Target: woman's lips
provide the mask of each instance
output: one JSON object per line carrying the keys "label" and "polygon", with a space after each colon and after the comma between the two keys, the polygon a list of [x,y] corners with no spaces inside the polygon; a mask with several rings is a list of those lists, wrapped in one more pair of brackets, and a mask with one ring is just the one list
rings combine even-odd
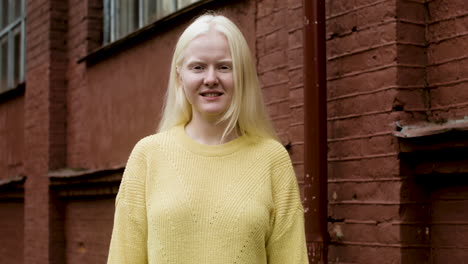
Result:
{"label": "woman's lips", "polygon": [[218,97],[224,94],[220,92],[206,92],[204,93],[200,93],[201,96],[206,97]]}

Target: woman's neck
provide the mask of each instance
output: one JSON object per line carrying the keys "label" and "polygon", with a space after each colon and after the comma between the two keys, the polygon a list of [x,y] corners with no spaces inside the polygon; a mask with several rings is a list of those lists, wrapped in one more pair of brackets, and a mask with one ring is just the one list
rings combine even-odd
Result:
{"label": "woman's neck", "polygon": [[218,122],[214,120],[207,120],[203,118],[198,118],[194,115],[191,121],[185,126],[185,130],[188,136],[199,143],[209,145],[214,145],[223,144],[232,140],[238,137],[236,128],[223,138],[221,138],[227,126],[227,122]]}

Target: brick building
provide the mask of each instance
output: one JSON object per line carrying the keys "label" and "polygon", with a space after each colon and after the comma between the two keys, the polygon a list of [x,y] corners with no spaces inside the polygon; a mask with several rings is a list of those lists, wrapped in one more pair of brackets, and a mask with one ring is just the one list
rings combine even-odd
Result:
{"label": "brick building", "polygon": [[[303,0],[215,0],[189,1],[67,0],[19,0],[0,2],[0,249],[1,263],[105,263],[113,220],[114,200],[127,157],[137,140],[154,132],[162,104],[172,49],[180,32],[194,16],[206,9],[220,10],[237,22],[245,34],[254,53],[268,109],[283,144],[288,146],[301,188],[304,181],[304,147]],[[468,256],[468,167],[467,136],[468,122],[468,8],[464,0],[328,0],[326,4],[328,141],[328,217],[330,237],[328,263],[463,263]]]}

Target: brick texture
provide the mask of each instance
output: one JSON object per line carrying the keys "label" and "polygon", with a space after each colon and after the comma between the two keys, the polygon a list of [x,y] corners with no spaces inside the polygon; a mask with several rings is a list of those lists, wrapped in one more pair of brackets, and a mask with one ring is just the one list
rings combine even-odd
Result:
{"label": "brick texture", "polygon": [[5,102],[0,103],[0,172],[0,179],[5,179],[23,174],[22,170],[23,162],[23,141],[24,111],[24,97],[21,96]]}
{"label": "brick texture", "polygon": [[[466,18],[467,10],[460,0],[428,1],[407,0],[391,1],[327,1],[327,25],[329,152],[329,213],[331,221],[329,227],[331,238],[329,260],[333,263],[369,263],[369,257],[372,263],[421,263],[429,261],[428,244],[432,243],[426,231],[426,220],[430,218],[427,195],[423,187],[411,177],[411,161],[398,159],[399,144],[392,134],[397,120],[400,125],[417,124],[423,122],[441,122],[465,117],[467,113],[466,57],[463,53],[468,42],[466,36]],[[448,258],[441,253],[437,261]]]}
{"label": "brick texture", "polygon": [[400,190],[402,182],[399,177],[399,170],[397,142],[391,134],[394,129],[394,122],[400,118],[394,107],[400,96],[400,88],[397,82],[399,71],[399,57],[400,51],[397,36],[396,4],[391,1],[327,1],[327,40],[328,110],[329,208],[329,230],[331,241],[329,248],[329,263],[397,263],[400,258],[400,250],[390,245],[401,245],[400,227],[392,223],[399,221]]}
{"label": "brick texture", "polygon": [[11,200],[7,201],[1,201],[0,206],[0,232],[3,236],[0,236],[0,253],[2,257],[3,261],[8,260],[9,261],[4,263],[23,263],[23,219],[24,215],[23,210],[23,202],[20,200]]}
{"label": "brick texture", "polygon": [[79,168],[85,168],[89,167],[86,157],[89,144],[88,134],[81,129],[86,119],[86,94],[85,94],[87,82],[86,75],[86,64],[82,63],[77,63],[77,60],[85,56],[90,49],[87,44],[87,30],[88,26],[86,18],[87,13],[88,1],[70,0],[68,4],[72,7],[68,11],[68,23],[67,42],[68,56],[67,79],[68,83],[67,104],[67,156],[66,154],[68,167]]}
{"label": "brick texture", "polygon": [[427,4],[427,11],[430,15],[427,22],[427,41],[428,45],[427,52],[427,84],[430,89],[429,97],[430,101],[431,119],[438,122],[449,120],[458,119],[466,117],[468,112],[468,57],[464,51],[468,48],[468,30],[467,21],[468,8],[463,0],[443,0],[441,1],[432,1]]}
{"label": "brick texture", "polygon": [[107,199],[93,199],[92,201],[85,199],[74,199],[67,202],[65,206],[64,215],[66,220],[65,227],[67,240],[66,249],[66,263],[72,264],[89,263],[106,263],[107,259],[107,252],[109,247],[114,211],[114,199],[109,198]]}
{"label": "brick texture", "polygon": [[26,83],[24,133],[24,165],[24,173],[27,178],[25,185],[24,257],[24,263],[59,263],[63,261],[60,252],[60,245],[56,239],[55,230],[49,227],[56,226],[56,219],[50,209],[53,204],[49,194],[49,186],[48,171],[65,166],[65,122],[66,114],[64,98],[66,93],[65,80],[66,60],[65,39],[66,23],[64,19],[68,6],[62,1],[27,1],[27,10],[28,22],[26,26],[26,32],[28,36],[26,44],[27,53],[26,62]]}

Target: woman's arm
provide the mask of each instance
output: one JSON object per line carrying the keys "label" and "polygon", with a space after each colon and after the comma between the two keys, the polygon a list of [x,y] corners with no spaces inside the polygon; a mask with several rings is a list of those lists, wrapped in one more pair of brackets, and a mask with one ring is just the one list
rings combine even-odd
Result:
{"label": "woman's arm", "polygon": [[138,143],[132,152],[127,163],[116,200],[116,205],[113,230],[110,246],[108,260],[108,264],[131,263],[140,264],[147,263],[147,224],[145,195],[146,163],[145,153],[142,144]]}
{"label": "woman's arm", "polygon": [[285,263],[294,264],[302,264],[309,263],[307,253],[304,224],[304,213],[300,198],[296,177],[288,153],[284,150],[283,154],[279,162],[279,168],[274,170],[273,181],[273,199],[275,206],[272,222],[272,231],[266,246],[269,264],[281,264]]}

